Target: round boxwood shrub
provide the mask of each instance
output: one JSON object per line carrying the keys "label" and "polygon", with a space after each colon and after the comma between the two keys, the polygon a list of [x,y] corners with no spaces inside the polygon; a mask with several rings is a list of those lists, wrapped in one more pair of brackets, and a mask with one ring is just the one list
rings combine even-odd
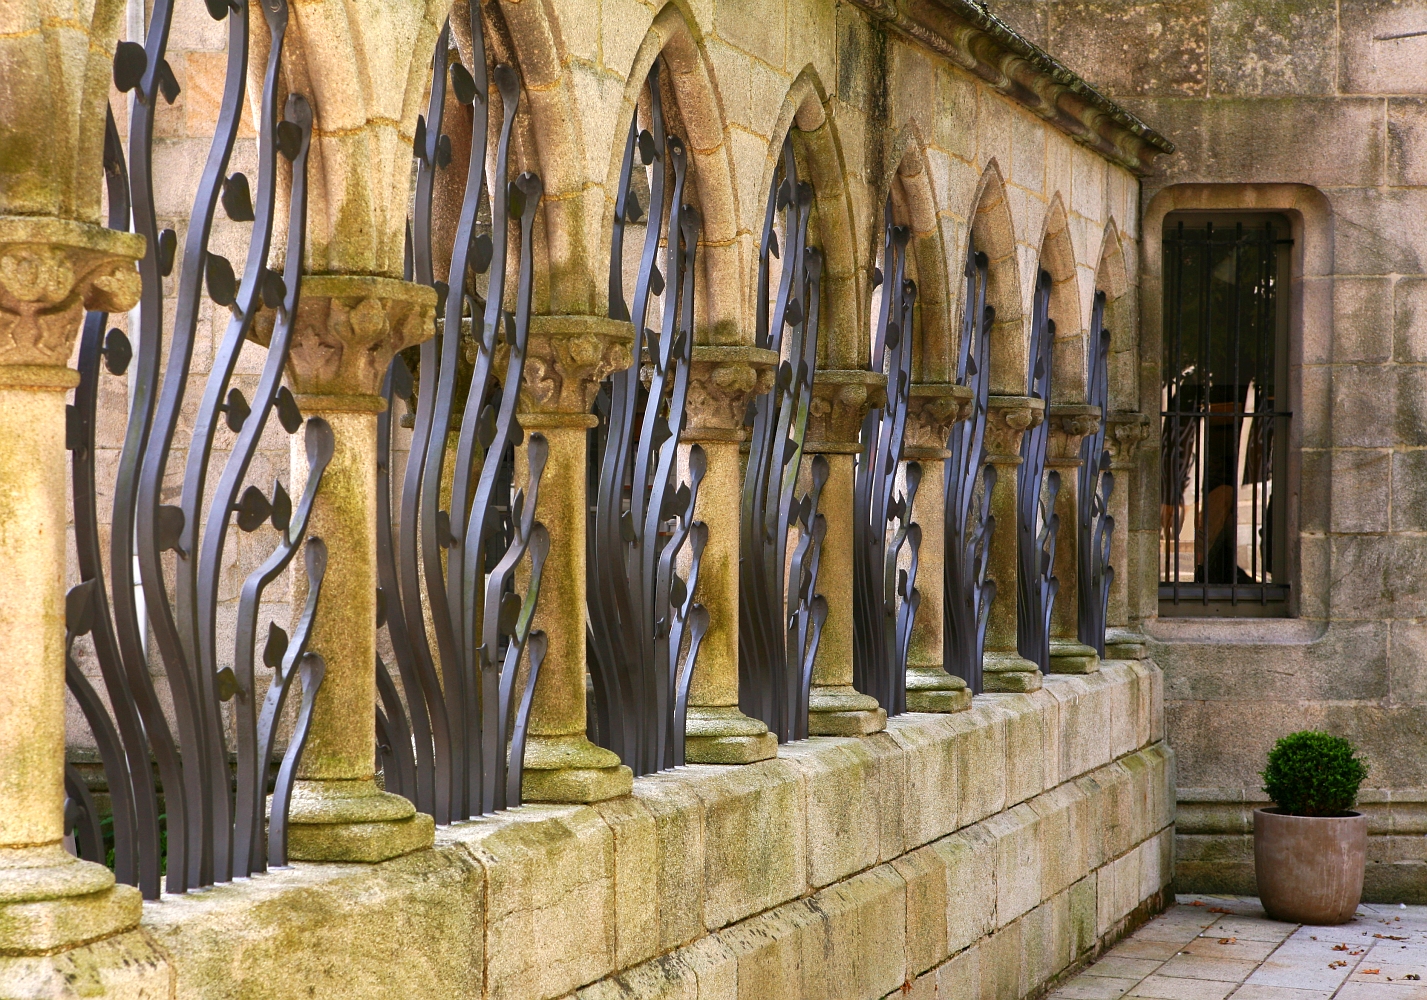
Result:
{"label": "round boxwood shrub", "polygon": [[1367,773],[1367,764],[1356,755],[1356,749],[1349,740],[1320,731],[1299,731],[1279,739],[1269,754],[1266,768],[1261,774],[1264,781],[1263,789],[1283,813],[1302,816],[1340,816],[1352,810],[1359,788]]}

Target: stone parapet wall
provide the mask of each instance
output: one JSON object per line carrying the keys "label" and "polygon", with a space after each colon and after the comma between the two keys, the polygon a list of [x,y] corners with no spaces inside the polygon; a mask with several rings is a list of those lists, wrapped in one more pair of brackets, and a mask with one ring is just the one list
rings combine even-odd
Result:
{"label": "stone parapet wall", "polygon": [[0,996],[48,995],[199,998],[398,997],[582,998],[643,997],[877,998],[909,988],[913,997],[1027,996],[1160,905],[1171,873],[1174,757],[1163,741],[1161,673],[1151,661],[1107,662],[1098,674],[1050,677],[1034,695],[979,695],[968,713],[896,717],[885,733],[863,738],[819,738],[780,747],[780,758],[742,767],[693,766],[635,781],[633,795],[592,806],[534,806],[438,830],[436,847],[378,865],[308,864],[146,906],[141,930],[53,957],[0,960]]}

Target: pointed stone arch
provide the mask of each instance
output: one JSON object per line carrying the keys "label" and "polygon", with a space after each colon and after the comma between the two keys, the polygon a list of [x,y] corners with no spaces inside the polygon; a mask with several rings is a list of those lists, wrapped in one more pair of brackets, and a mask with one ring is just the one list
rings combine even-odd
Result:
{"label": "pointed stone arch", "polygon": [[988,257],[987,303],[996,310],[990,338],[990,392],[997,395],[1025,395],[1027,388],[1028,336],[1022,297],[1013,221],[1000,168],[994,158],[987,165],[978,184],[971,214],[971,247]]}
{"label": "pointed stone arch", "polygon": [[908,273],[917,283],[916,325],[914,331],[913,382],[949,382],[954,380],[958,334],[954,316],[956,296],[947,264],[948,255],[923,143],[913,122],[905,126],[896,147],[901,152],[887,188],[892,199],[894,221],[910,229]]}
{"label": "pointed stone arch", "polygon": [[1037,266],[1051,275],[1049,315],[1056,325],[1055,338],[1052,347],[1051,401],[1061,403],[1084,403],[1087,391],[1086,334],[1074,247],[1070,236],[1068,215],[1060,195],[1056,192],[1046,213]]}
{"label": "pointed stone arch", "polygon": [[1096,290],[1106,294],[1104,325],[1111,335],[1109,365],[1111,376],[1109,383],[1110,410],[1115,411],[1137,409],[1139,390],[1136,377],[1135,357],[1137,350],[1134,295],[1127,294],[1132,287],[1128,268],[1130,264],[1116,223],[1112,218],[1106,225],[1102,240],[1099,260],[1095,274]]}
{"label": "pointed stone arch", "polygon": [[[699,266],[695,292],[695,326],[698,343],[735,344],[752,341],[752,326],[744,319],[747,277],[740,254],[737,195],[733,178],[733,164],[716,91],[695,22],[681,7],[670,2],[659,11],[635,53],[615,120],[617,125],[609,141],[610,157],[605,181],[596,261],[607,262],[627,125],[640,103],[647,76],[656,59],[663,59],[662,83],[667,131],[684,139],[688,150],[690,203],[697,207],[703,220],[698,250]],[[603,288],[597,293],[601,309],[608,308]]]}
{"label": "pointed stone arch", "polygon": [[[814,202],[808,242],[822,252],[821,311],[818,359],[820,368],[845,369],[866,368],[869,343],[865,334],[864,309],[870,266],[860,253],[847,166],[835,123],[827,111],[829,97],[815,69],[806,66],[789,87],[775,123],[757,192],[766,193],[775,176],[784,136],[791,135],[800,176],[812,185]],[[751,327],[753,303],[750,296],[748,314]]]}

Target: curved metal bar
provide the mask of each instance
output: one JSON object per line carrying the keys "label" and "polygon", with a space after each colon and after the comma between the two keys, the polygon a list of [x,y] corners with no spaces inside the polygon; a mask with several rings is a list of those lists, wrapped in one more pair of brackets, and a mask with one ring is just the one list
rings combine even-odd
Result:
{"label": "curved metal bar", "polygon": [[[401,502],[398,559],[399,576],[382,567],[382,588],[395,598],[403,619],[397,630],[391,630],[396,614],[389,616],[389,634],[398,650],[398,663],[411,659],[410,672],[420,680],[419,688],[407,687],[408,699],[421,695],[430,720],[433,744],[430,770],[423,770],[418,778],[417,805],[443,824],[450,822],[454,745],[442,687],[427,635],[422,599],[423,519],[421,509],[428,442],[434,425],[436,393],[430,390],[418,395],[415,423],[406,465]],[[416,146],[417,182],[411,241],[413,277],[420,282],[434,285],[430,228],[434,178],[437,169],[435,147],[444,107],[446,54],[449,46],[449,25],[444,25],[433,58],[433,76],[427,118],[418,120],[418,132],[432,140]],[[431,337],[420,346],[419,377],[430,387],[440,378],[439,340]],[[392,361],[392,372],[405,363],[399,356]],[[399,587],[388,588],[388,576],[399,580]],[[484,118],[478,111],[476,124],[479,135]],[[473,24],[479,29],[479,13],[473,8]],[[486,104],[484,88],[478,96],[482,110]],[[389,450],[390,423],[384,440]],[[418,759],[425,756],[424,748],[418,747]],[[433,475],[440,476],[439,462]],[[453,336],[459,337],[459,321]]]}
{"label": "curved metal bar", "polygon": [[[268,852],[267,863],[270,868],[283,868],[287,866],[287,832],[290,801],[297,763],[310,731],[315,698],[325,674],[325,662],[319,654],[308,652],[303,655],[300,667],[303,696],[288,750],[283,759],[275,784],[268,833]],[[284,697],[297,670],[288,669],[282,693]]]}
{"label": "curved metal bar", "polygon": [[[601,422],[592,435],[593,448],[601,454],[588,540],[589,643],[594,694],[590,736],[617,753],[639,775],[682,764],[687,681],[681,701],[680,678],[692,668],[697,643],[681,665],[679,659],[703,542],[698,543],[687,582],[675,572],[676,561],[690,537],[691,520],[704,461],[702,448],[690,448],[690,482],[676,486],[693,343],[694,288],[700,215],[683,201],[689,163],[682,139],[665,133],[661,88],[661,63],[656,59],[645,80],[650,128],[640,131],[637,111],[631,119],[622,160],[609,270],[610,318],[630,321],[634,329],[630,366],[614,374],[602,389],[596,408]],[[641,168],[648,168],[650,201],[632,310],[625,305],[623,287],[623,248],[627,223],[639,221],[643,212],[633,188],[636,150]],[[657,329],[648,324],[651,297],[663,298]],[[659,263],[660,239],[664,240],[663,267]]]}
{"label": "curved metal bar", "polygon": [[669,140],[665,132],[660,82],[661,60],[655,59],[646,77],[644,92],[648,95],[649,129],[638,131],[638,111],[632,115],[624,157],[632,169],[636,145],[642,166],[648,169],[650,200],[632,310],[624,307],[622,283],[623,236],[627,221],[637,221],[637,200],[623,171],[611,248],[611,288],[619,277],[619,299],[610,303],[610,318],[628,318],[633,326],[630,367],[611,376],[601,394],[606,403],[594,436],[601,455],[592,522],[588,537],[589,607],[588,628],[596,717],[593,735],[639,773],[643,773],[641,746],[646,721],[640,710],[643,682],[645,619],[639,597],[644,589],[632,579],[638,562],[631,550],[644,523],[627,507],[641,491],[633,477],[639,409],[648,397],[641,384],[641,361],[651,335],[647,325],[650,296],[665,292],[665,277],[656,262],[661,237],[678,229],[665,227]]}
{"label": "curved metal bar", "polygon": [[[1049,622],[1058,585],[1053,573],[1055,535],[1059,518],[1053,514],[1055,494],[1059,487],[1059,473],[1045,471],[1049,421],[1045,419],[1024,431],[1021,440],[1021,465],[1017,467],[1017,541],[1018,563],[1017,586],[1017,644],[1020,655],[1036,663],[1042,671],[1050,671]],[[1048,315],[1052,281],[1048,271],[1039,271],[1032,310],[1031,344],[1027,382],[1031,397],[1049,402],[1051,395],[1051,354],[1055,325]]]}
{"label": "curved metal bar", "polygon": [[[804,510],[811,511],[813,500],[796,494],[816,360],[821,268],[821,253],[806,244],[812,204],[812,186],[799,181],[790,135],[783,140],[780,169],[770,187],[760,248],[755,343],[778,351],[782,357],[773,389],[754,400],[744,421],[752,426],[741,508],[740,621],[740,708],[745,714],[762,719],[782,743],[807,729],[802,707],[803,652],[794,647],[806,623],[799,623],[800,611],[812,612],[813,586],[803,590],[800,577],[789,578],[788,534]],[[781,254],[775,223],[780,212],[787,244],[777,293],[770,306],[771,258]]]}
{"label": "curved metal bar", "polygon": [[414,797],[416,782],[416,766],[413,748],[414,741],[400,694],[391,674],[379,655],[376,659],[376,683],[381,705],[377,708],[378,746],[384,777],[384,790],[410,798]]}
{"label": "curved metal bar", "polygon": [[[75,392],[67,436],[71,437],[75,543],[81,581],[93,584],[93,625],[91,635],[104,684],[124,749],[123,767],[104,771],[114,805],[116,879],[139,886],[145,898],[157,899],[160,893],[160,841],[157,798],[150,747],[139,707],[144,693],[133,691],[124,668],[105,585],[102,545],[99,533],[95,449],[101,363],[119,375],[128,367],[131,351],[127,338],[116,329],[105,335],[107,313],[87,312],[77,357],[80,383]],[[124,230],[129,228],[129,186],[123,151],[111,109],[107,109],[104,156],[110,228]],[[132,803],[132,813],[125,817],[124,806]]]}
{"label": "curved metal bar", "polygon": [[286,866],[287,820],[293,779],[311,722],[311,702],[325,672],[325,663],[320,656],[307,650],[313,621],[327,565],[327,549],[320,538],[312,537],[306,541],[304,559],[309,588],[303,610],[292,638],[270,683],[258,723],[258,772],[265,777],[270,766],[277,725],[290,688],[301,667],[304,697],[295,729],[283,758],[274,787],[268,825],[268,866],[275,867]]}
{"label": "curved metal bar", "polygon": [[242,4],[225,12],[229,22],[227,74],[215,134],[193,203],[176,289],[174,318],[166,366],[151,429],[144,450],[136,512],[137,550],[151,629],[170,683],[183,752],[187,796],[188,882],[192,887],[226,879],[231,836],[231,807],[226,793],[229,777],[214,679],[197,662],[192,636],[182,625],[169,599],[163,566],[163,551],[174,547],[180,563],[196,558],[190,537],[187,547],[165,530],[171,521],[180,523],[181,514],[160,510],[168,460],[180,416],[195,339],[205,274],[213,263],[207,244],[243,106],[248,48],[248,7]]}
{"label": "curved metal bar", "polygon": [[[315,416],[307,421],[306,443],[309,477],[302,495],[277,548],[245,580],[240,597],[234,655],[235,687],[234,721],[237,734],[237,764],[232,871],[238,878],[263,869],[261,849],[263,812],[270,751],[262,745],[263,724],[256,718],[255,656],[258,615],[263,591],[290,563],[304,537],[318,488],[336,447],[333,432],[325,420]],[[273,624],[272,630],[291,646],[280,628]],[[274,658],[265,650],[265,662]],[[309,603],[316,600],[309,589]],[[279,665],[268,663],[276,672]]]}
{"label": "curved metal bar", "polygon": [[[183,527],[175,583],[176,617],[193,671],[206,680],[217,675],[217,609],[223,550],[227,537],[229,520],[280,385],[295,312],[305,238],[306,166],[312,113],[300,95],[289,96],[285,117],[302,131],[293,167],[286,264],[280,304],[285,317],[276,324],[258,390],[212,496],[201,538],[199,534],[215,432],[225,410],[232,428],[242,405],[228,394],[229,382],[259,309],[274,290],[272,273],[266,268],[276,204],[276,145],[278,82],[287,20],[286,2],[263,5],[272,38],[265,78],[259,133],[257,207],[243,279],[232,307],[234,314],[219,345],[195,418],[180,504]],[[228,763],[216,701],[203,693],[212,703],[210,723],[220,759],[214,763],[212,795],[219,805],[214,818],[215,832],[228,829]],[[246,873],[248,852],[227,848],[225,832],[216,841],[212,876],[217,882]],[[238,742],[247,743],[253,715],[250,700],[239,704]],[[239,765],[252,748],[239,746]],[[183,391],[180,386],[173,405],[181,408]],[[185,355],[181,372],[186,382],[189,357]],[[169,395],[167,374],[160,414]]]}
{"label": "curved metal bar", "polygon": [[164,57],[174,0],[155,0],[143,48],[146,66],[132,97],[129,121],[129,182],[134,230],[146,238],[145,256],[139,262],[142,287],[130,414],[115,483],[109,560],[115,632],[124,672],[155,758],[163,788],[167,819],[167,892],[183,893],[191,886],[190,794],[175,738],[154,687],[146,653],[145,631],[136,596],[135,525],[141,465],[151,429],[161,353],[163,302],[162,282],[168,270],[161,256],[167,243],[158,230],[154,205],[152,144],[156,106],[162,84],[173,75]]}
{"label": "curved metal bar", "polygon": [[1081,461],[1078,473],[1079,518],[1077,547],[1079,588],[1077,594],[1078,639],[1104,656],[1109,590],[1114,574],[1110,559],[1114,521],[1107,506],[1115,483],[1105,442],[1108,413],[1108,357],[1111,336],[1104,328],[1105,292],[1097,291],[1094,298],[1089,336],[1090,347],[1087,402],[1101,411],[1095,430],[1081,441]]}
{"label": "curved metal bar", "polygon": [[964,270],[965,290],[960,349],[958,356],[957,383],[973,388],[971,417],[953,424],[947,441],[951,455],[944,464],[945,526],[944,625],[943,666],[950,674],[964,678],[973,694],[982,691],[982,657],[987,616],[995,594],[995,583],[986,579],[990,542],[995,527],[990,504],[996,480],[995,468],[986,461],[984,440],[989,392],[989,338],[995,310],[985,303],[989,262],[985,254],[969,248]]}
{"label": "curved metal bar", "polygon": [[74,830],[77,857],[103,865],[107,861],[102,830],[97,808],[83,777],[73,765],[66,762],[64,769],[64,785],[66,797],[64,805],[65,828]]}
{"label": "curved metal bar", "polygon": [[[124,744],[103,703],[80,669],[72,654],[74,640],[91,629],[94,618],[95,581],[90,580],[71,588],[66,599],[65,674],[67,690],[73,695],[89,725],[107,777],[112,774],[119,778],[110,789],[114,820],[116,880],[121,873],[130,885],[135,881],[136,835],[135,808],[131,787],[125,780],[127,768]],[[86,821],[81,827],[86,850],[93,851],[97,837],[97,853],[81,853],[81,856],[104,864],[105,856],[97,812],[84,781],[74,772],[79,794],[78,801]],[[66,786],[73,768],[66,763]]]}
{"label": "curved metal bar", "polygon": [[912,501],[920,480],[920,465],[907,464],[904,493],[897,495],[897,473],[901,461],[909,401],[916,285],[905,277],[909,229],[894,224],[892,199],[889,194],[884,207],[883,265],[887,274],[873,332],[872,369],[887,371],[887,399],[883,406],[869,410],[861,429],[862,452],[855,459],[854,524],[854,687],[875,698],[890,716],[903,713],[906,707],[904,633],[908,631],[919,600],[914,589],[916,559],[903,575],[897,567],[903,545],[920,538],[910,521]]}
{"label": "curved metal bar", "polygon": [[[440,699],[440,686],[429,656],[422,658],[408,629],[391,513],[391,476],[392,412],[396,397],[409,397],[414,388],[406,361],[398,354],[387,371],[381,392],[388,404],[377,420],[377,559],[380,594],[379,607],[385,606],[385,621],[406,698],[405,705],[413,741],[415,775],[406,793],[420,811],[434,813],[437,775],[446,771],[437,767],[437,748],[449,746],[444,703]],[[422,463],[418,448],[408,453],[408,474]],[[430,392],[416,406],[430,408]]]}

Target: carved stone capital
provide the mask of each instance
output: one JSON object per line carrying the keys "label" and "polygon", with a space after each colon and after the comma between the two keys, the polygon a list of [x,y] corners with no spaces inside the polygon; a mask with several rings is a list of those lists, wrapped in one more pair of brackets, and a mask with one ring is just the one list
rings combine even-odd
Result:
{"label": "carved stone capital", "polygon": [[738,441],[745,437],[744,417],[749,400],[772,389],[779,358],[777,352],[767,349],[738,346],[694,346],[692,352],[688,394],[686,404],[687,424],[682,436],[687,441],[723,440]]}
{"label": "carved stone capital", "polygon": [[[610,374],[630,365],[633,330],[629,323],[592,316],[546,316],[531,317],[518,409],[521,414],[589,416],[601,381]],[[495,360],[497,371],[503,378],[508,358],[508,347],[502,344],[498,349]]]}
{"label": "carved stone capital", "polygon": [[972,387],[943,383],[919,383],[911,386],[908,402],[908,413],[905,432],[904,457],[909,460],[926,461],[943,460],[950,456],[946,444],[952,425],[969,414],[974,396]]}
{"label": "carved stone capital", "polygon": [[67,366],[85,309],[123,313],[138,301],[142,285],[134,263],[143,255],[145,242],[142,236],[78,222],[42,217],[0,217],[0,366]]}
{"label": "carved stone capital", "polygon": [[1097,429],[1100,417],[1100,407],[1078,404],[1054,404],[1049,408],[1048,421],[1047,463],[1052,465],[1067,466],[1080,464],[1081,441]]}
{"label": "carved stone capital", "polygon": [[985,443],[988,460],[1001,465],[1015,465],[1020,463],[1020,442],[1024,431],[1040,424],[1045,417],[1045,401],[1033,397],[992,395],[988,398]]}
{"label": "carved stone capital", "polygon": [[1141,412],[1125,411],[1110,414],[1107,419],[1106,449],[1111,453],[1112,468],[1124,468],[1128,466],[1141,442],[1145,440],[1150,430],[1150,416]]}
{"label": "carved stone capital", "polygon": [[860,451],[859,436],[862,421],[870,409],[882,405],[886,398],[886,377],[884,373],[861,370],[818,369],[814,375],[805,448],[809,453],[854,454]]}
{"label": "carved stone capital", "polygon": [[[304,275],[286,370],[294,391],[304,395],[341,396],[375,396],[393,356],[402,349],[423,342],[434,334],[435,291],[428,286],[391,278],[363,275]],[[265,308],[256,317],[253,338],[266,345],[270,340],[277,313]]]}

